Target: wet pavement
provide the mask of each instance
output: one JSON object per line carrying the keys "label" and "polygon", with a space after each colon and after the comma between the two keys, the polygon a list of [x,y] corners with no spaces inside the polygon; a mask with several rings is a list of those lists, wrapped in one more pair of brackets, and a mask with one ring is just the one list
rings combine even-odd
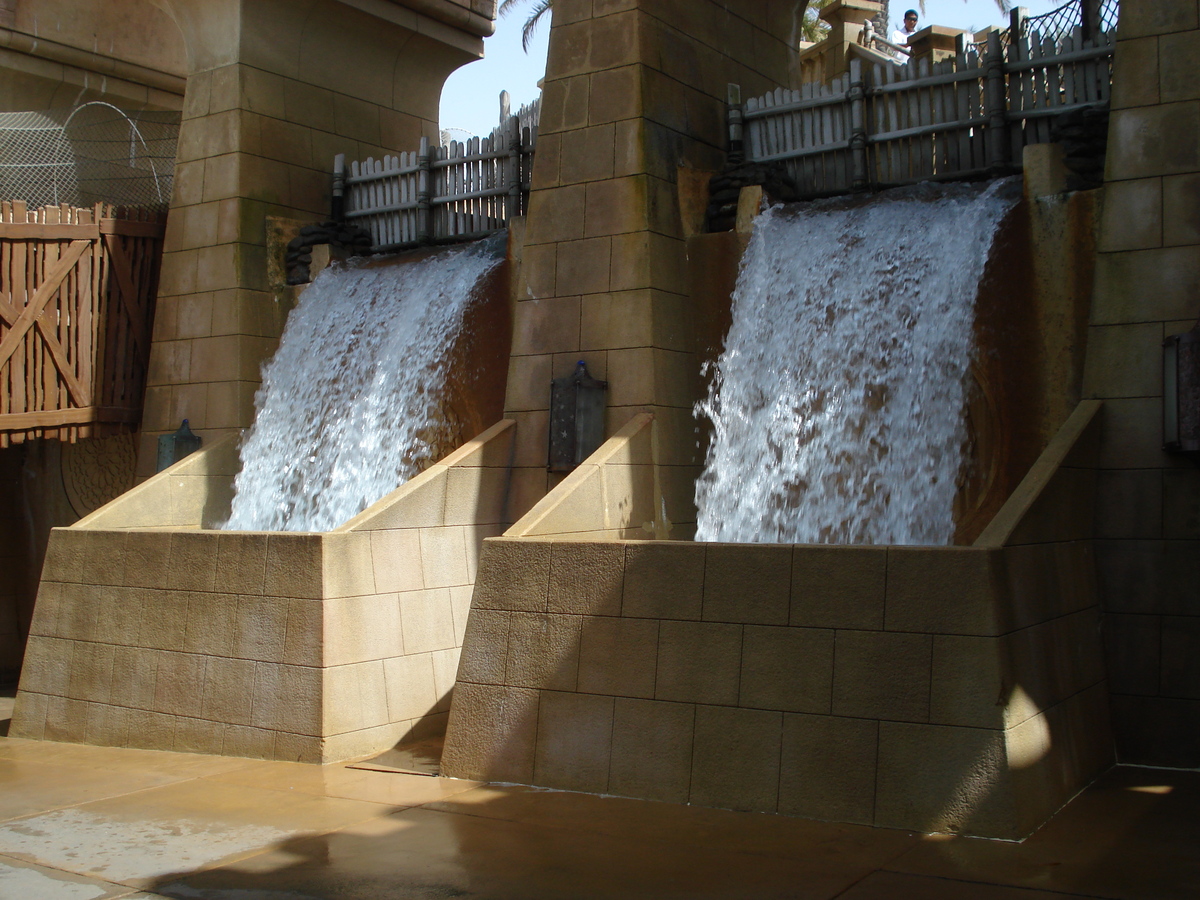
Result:
{"label": "wet pavement", "polygon": [[[391,898],[774,898],[873,900],[1050,900],[1054,898],[1200,898],[1200,773],[1131,768],[1114,769],[1022,844],[896,831],[409,774],[430,770],[428,747],[355,765],[318,766],[18,740],[0,736],[0,900],[87,900],[164,897],[210,900],[387,900]],[[12,690],[0,693],[0,735],[5,734]]]}

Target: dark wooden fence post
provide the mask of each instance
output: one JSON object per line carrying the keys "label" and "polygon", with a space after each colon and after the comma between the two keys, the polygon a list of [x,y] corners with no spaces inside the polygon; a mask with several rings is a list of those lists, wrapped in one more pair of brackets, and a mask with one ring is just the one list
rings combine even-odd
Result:
{"label": "dark wooden fence post", "polygon": [[866,89],[861,60],[853,57],[850,62],[850,82],[847,96],[850,106],[850,143],[852,158],[852,190],[859,191],[868,189],[871,180],[868,168],[867,148],[868,138],[865,124],[866,120],[865,105]]}
{"label": "dark wooden fence post", "polygon": [[[1009,160],[1009,142],[1006,88],[1004,66],[1004,54],[999,31],[988,32],[987,41],[985,104],[985,112],[987,119],[988,166],[996,176],[1007,168]],[[1014,38],[1014,34],[1010,32],[1010,41]]]}
{"label": "dark wooden fence post", "polygon": [[1082,30],[1084,39],[1094,41],[1101,32],[1101,0],[1081,0],[1081,12]]}
{"label": "dark wooden fence post", "polygon": [[509,159],[507,209],[506,219],[509,220],[523,213],[521,200],[522,190],[522,134],[518,116],[511,116],[506,123],[506,129]]}
{"label": "dark wooden fence post", "polygon": [[331,207],[331,219],[339,222],[343,220],[345,211],[345,155],[340,153],[335,155],[333,171],[333,177]]}
{"label": "dark wooden fence post", "polygon": [[728,162],[733,165],[741,164],[745,160],[744,149],[744,124],[740,85],[734,84],[727,84],[727,109],[729,140]]}
{"label": "dark wooden fence post", "polygon": [[417,240],[421,243],[427,243],[431,238],[430,218],[431,198],[431,190],[430,177],[431,173],[430,158],[430,145],[427,137],[422,137],[420,141],[418,160],[419,171],[418,176],[418,193]]}

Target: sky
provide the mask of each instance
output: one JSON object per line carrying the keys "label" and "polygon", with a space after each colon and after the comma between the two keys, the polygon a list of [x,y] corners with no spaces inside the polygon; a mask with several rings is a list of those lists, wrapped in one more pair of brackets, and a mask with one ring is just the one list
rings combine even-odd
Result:
{"label": "sky", "polygon": [[[521,27],[526,18],[522,9],[497,21],[496,33],[485,40],[485,58],[462,67],[450,76],[443,91],[440,116],[442,129],[460,129],[474,135],[488,134],[499,121],[499,92],[506,89],[510,93],[514,109],[538,96],[537,82],[544,73],[550,21],[544,18],[527,55],[521,49]],[[966,29],[980,30],[990,25],[1005,25],[1008,19],[991,0],[927,0],[919,26],[934,24]],[[1032,15],[1039,15],[1061,6],[1067,0],[1022,0]],[[890,0],[890,12],[894,20],[889,31],[899,27],[899,19],[907,7],[920,8],[916,1]]]}

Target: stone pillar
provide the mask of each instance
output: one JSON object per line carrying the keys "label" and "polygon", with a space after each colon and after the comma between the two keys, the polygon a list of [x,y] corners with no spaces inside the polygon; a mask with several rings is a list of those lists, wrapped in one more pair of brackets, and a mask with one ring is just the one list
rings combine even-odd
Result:
{"label": "stone pillar", "polygon": [[139,459],[139,476],[153,474],[156,438],[188,418],[193,429],[207,439],[251,424],[261,365],[274,351],[287,311],[287,297],[274,295],[267,282],[266,216],[315,221],[329,218],[331,164],[337,152],[353,159],[415,147],[422,135],[437,138],[439,93],[449,72],[482,54],[482,36],[491,30],[494,0],[462,0],[385,0],[369,4],[360,0],[156,0],[178,24],[188,48],[189,69],[155,325]]}
{"label": "stone pillar", "polygon": [[[747,97],[787,83],[793,55],[787,41],[804,10],[804,0],[556,0],[530,208],[516,306],[505,415],[519,421],[512,511],[519,517],[553,485],[546,472],[549,384],[585,360],[592,375],[609,381],[607,434],[611,434],[641,409],[656,413],[662,465],[694,468],[698,461],[692,407],[700,389],[687,294],[685,235],[698,225],[685,222],[680,211],[680,186],[708,179],[690,177],[697,170],[712,172],[722,167],[726,142],[724,108],[727,82],[740,83]],[[680,503],[691,504],[691,468],[679,480]]]}
{"label": "stone pillar", "polygon": [[[824,81],[828,82],[844,73],[848,63],[849,45],[860,43],[862,31],[866,22],[876,17],[882,9],[881,4],[872,0],[836,0],[819,11],[819,17],[830,25],[830,31],[821,45],[825,47],[822,57],[824,64]],[[890,40],[890,32],[878,35]]]}
{"label": "stone pillar", "polygon": [[957,40],[963,30],[933,25],[920,30],[910,37],[908,43],[911,50],[910,60],[928,59],[931,64],[939,62],[957,55]]}
{"label": "stone pillar", "polygon": [[1162,344],[1164,337],[1191,329],[1200,314],[1200,61],[1200,20],[1195,0],[1164,0],[1155,4],[1124,3],[1117,46],[1096,288],[1087,348],[1084,395],[1105,400],[1096,529],[1100,595],[1105,613],[1109,679],[1119,760],[1128,763],[1185,767],[1200,766],[1200,660],[1195,651],[1200,634],[1200,470],[1191,461],[1162,452]]}

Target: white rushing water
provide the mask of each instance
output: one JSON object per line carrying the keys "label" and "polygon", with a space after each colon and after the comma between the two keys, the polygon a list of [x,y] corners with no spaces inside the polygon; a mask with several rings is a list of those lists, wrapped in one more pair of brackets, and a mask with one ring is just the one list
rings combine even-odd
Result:
{"label": "white rushing water", "polygon": [[242,469],[236,480],[231,516],[223,528],[234,530],[326,531],[343,523],[412,477],[443,441],[440,407],[450,352],[481,278],[502,259],[494,242],[482,242],[415,261],[387,265],[352,263],[324,270],[309,286],[288,318],[278,351],[264,370],[263,384],[256,396],[256,419],[241,449]]}
{"label": "white rushing water", "polygon": [[703,474],[697,483],[698,541],[865,544],[949,544],[954,534],[953,505],[966,442],[965,400],[973,349],[974,304],[996,228],[1016,200],[1008,181],[984,188],[970,185],[922,186],[855,201],[827,201],[765,211],[756,222],[734,294],[731,327],[698,414],[712,421],[712,438]]}

